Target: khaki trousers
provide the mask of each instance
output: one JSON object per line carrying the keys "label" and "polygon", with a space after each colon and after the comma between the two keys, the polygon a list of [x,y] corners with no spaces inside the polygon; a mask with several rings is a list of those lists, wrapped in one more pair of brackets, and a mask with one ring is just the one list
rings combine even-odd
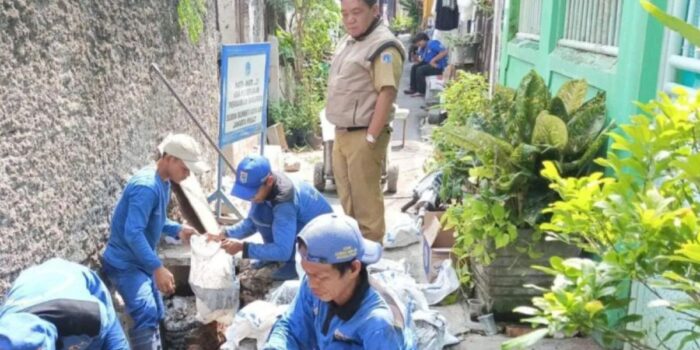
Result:
{"label": "khaki trousers", "polygon": [[384,128],[374,144],[370,144],[366,139],[366,130],[346,131],[337,130],[333,148],[333,172],[339,198],[346,215],[350,216],[357,220],[362,233],[365,238],[381,243],[385,233],[384,201],[381,183],[382,165],[387,153],[387,149],[390,139],[390,132],[389,128]]}

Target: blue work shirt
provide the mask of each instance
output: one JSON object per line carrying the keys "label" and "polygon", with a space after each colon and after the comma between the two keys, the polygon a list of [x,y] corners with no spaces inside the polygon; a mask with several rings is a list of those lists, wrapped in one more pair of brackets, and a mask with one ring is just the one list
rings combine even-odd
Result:
{"label": "blue work shirt", "polygon": [[104,261],[113,267],[124,270],[136,268],[145,272],[150,275],[162,264],[156,253],[157,245],[163,232],[176,239],[182,228],[181,225],[167,218],[167,209],[170,197],[170,182],[162,179],[154,167],[147,167],[135,174],[128,182],[114,211],[111,224],[111,234],[103,257]]}
{"label": "blue work shirt", "polygon": [[[23,271],[15,281],[7,295],[6,303],[0,309],[0,338],[7,337],[11,339],[13,349],[35,349],[39,348],[50,349],[129,349],[128,343],[114,310],[109,292],[96,273],[81,265],[60,259],[54,258],[40,265],[34,266]],[[11,319],[15,323],[5,330],[2,321]],[[49,343],[36,344],[41,338]]]}
{"label": "blue work shirt", "polygon": [[263,203],[252,203],[248,217],[237,224],[225,230],[228,237],[242,239],[258,232],[262,235],[264,244],[244,243],[243,257],[265,261],[285,262],[292,259],[297,236],[306,224],[318,216],[333,212],[332,208],[325,198],[311,185],[302,181],[293,181],[283,173],[273,172],[275,182],[269,195]]}
{"label": "blue work shirt", "polygon": [[[424,48],[420,49],[419,54],[422,61],[429,64],[437,55],[446,50],[446,49],[440,41],[436,40],[429,40]],[[437,68],[443,69],[447,66],[448,60],[448,55],[437,61]]]}
{"label": "blue work shirt", "polygon": [[397,326],[389,306],[374,288],[369,285],[366,270],[362,270],[360,282],[346,305],[338,306],[331,302],[325,302],[319,299],[312,293],[306,277],[302,282],[299,292],[287,311],[274,325],[268,340],[263,349],[268,350],[297,349],[322,350],[342,349],[387,350],[412,349],[410,342],[405,340],[401,324]]}

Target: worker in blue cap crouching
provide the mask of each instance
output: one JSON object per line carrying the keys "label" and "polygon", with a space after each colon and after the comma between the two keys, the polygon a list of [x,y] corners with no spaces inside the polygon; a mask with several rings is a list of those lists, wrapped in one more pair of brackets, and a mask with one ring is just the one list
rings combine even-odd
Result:
{"label": "worker in blue cap crouching", "polygon": [[118,318],[115,313],[109,292],[96,273],[84,266],[55,258],[36,266],[31,267],[21,273],[14,283],[6,296],[6,302],[0,309],[0,349],[27,350],[42,350],[69,349],[73,350],[92,349],[128,350],[129,346]]}
{"label": "worker in blue cap crouching", "polygon": [[406,325],[396,314],[375,287],[370,285],[367,266],[380,260],[382,248],[378,243],[364,239],[356,221],[348,216],[337,214],[321,215],[309,223],[299,235],[298,246],[302,267],[306,275],[294,300],[287,311],[274,326],[264,349],[350,349],[381,350],[414,349],[414,337],[404,332]]}
{"label": "worker in blue cap crouching", "polygon": [[[271,263],[282,263],[281,267],[272,273],[273,280],[288,280],[297,278],[295,266],[295,242],[297,235],[307,223],[320,215],[332,212],[332,208],[323,196],[311,185],[302,181],[294,181],[281,172],[272,171],[269,160],[262,155],[249,155],[239,163],[236,173],[236,181],[232,190],[232,195],[251,202],[251,207],[247,218],[235,225],[224,229],[221,233],[209,235],[213,239],[222,241],[222,248],[232,255],[242,252],[243,258],[255,260],[253,267],[261,267]],[[244,242],[240,240],[251,235],[259,231],[263,240],[262,244]]]}

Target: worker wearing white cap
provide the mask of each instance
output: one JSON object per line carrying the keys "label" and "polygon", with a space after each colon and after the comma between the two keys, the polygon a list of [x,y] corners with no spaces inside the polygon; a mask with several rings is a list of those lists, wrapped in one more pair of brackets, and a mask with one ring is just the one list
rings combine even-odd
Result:
{"label": "worker wearing white cap", "polygon": [[195,231],[190,227],[179,224],[167,218],[167,209],[170,196],[170,181],[178,183],[193,173],[199,173],[208,169],[202,158],[200,147],[192,137],[182,134],[168,135],[158,147],[160,156],[155,167],[148,167],[141,170],[129,180],[114,211],[111,224],[111,233],[103,258],[103,270],[124,300],[127,312],[135,323],[129,332],[132,349],[154,349],[160,346],[159,323],[164,317],[164,307],[160,293],[173,294],[175,286],[173,274],[165,268],[156,254],[156,247],[162,233],[186,242]]}
{"label": "worker wearing white cap", "polygon": [[354,349],[401,350],[415,348],[413,337],[404,333],[405,323],[397,318],[379,292],[370,285],[366,265],[376,263],[381,257],[382,247],[377,243],[364,238],[355,219],[339,214],[323,214],[306,225],[297,238],[302,267],[307,276],[302,280],[299,292],[287,311],[273,328],[264,349]]}

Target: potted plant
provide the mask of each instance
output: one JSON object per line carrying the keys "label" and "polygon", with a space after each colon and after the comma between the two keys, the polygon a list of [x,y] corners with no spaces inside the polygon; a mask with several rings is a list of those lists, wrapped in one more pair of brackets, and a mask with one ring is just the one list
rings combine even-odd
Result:
{"label": "potted plant", "polygon": [[509,313],[513,307],[529,301],[534,292],[523,287],[527,282],[547,283],[551,281],[551,276],[529,268],[530,265],[545,262],[552,254],[578,255],[578,248],[560,243],[545,242],[536,226],[542,220],[541,209],[558,198],[556,193],[549,188],[546,180],[540,174],[543,162],[551,160],[563,173],[573,176],[588,174],[592,169],[592,161],[606,143],[606,135],[605,94],[600,92],[586,102],[588,86],[584,80],[573,80],[564,84],[555,96],[551,98],[547,85],[535,71],[531,71],[522,80],[514,94],[500,88],[484,109],[465,119],[464,125],[452,126],[441,131],[446,142],[460,149],[463,159],[472,163],[465,175],[467,181],[462,185],[463,201],[452,204],[443,218],[444,225],[456,231],[455,254],[470,261],[468,272],[472,274],[477,296],[496,312]]}
{"label": "potted plant", "polygon": [[[700,336],[700,235],[700,208],[697,203],[700,196],[700,123],[697,116],[700,105],[700,98],[690,98],[682,93],[675,101],[664,96],[658,101],[640,106],[646,115],[635,116],[617,132],[611,134],[613,142],[606,158],[596,161],[606,167],[611,177],[605,177],[600,172],[574,179],[563,176],[553,164],[546,164],[542,173],[551,183],[551,187],[561,196],[561,200],[550,204],[546,210],[552,217],[540,226],[557,240],[576,245],[601,260],[552,258],[547,267],[537,267],[557,278],[550,288],[536,288],[539,296],[533,299],[535,308],[521,307],[515,310],[531,317],[525,320],[546,327],[535,334],[509,342],[504,349],[526,348],[549,333],[563,332],[567,334],[600,332],[606,342],[622,341],[634,349],[656,349],[657,344],[665,345],[664,349],[698,349]],[[614,310],[627,312],[632,301],[628,296],[619,294],[619,286],[630,279],[658,299],[636,308],[668,308],[676,312],[673,326],[663,325],[669,318],[647,319],[644,329],[633,326],[645,316],[633,312],[622,318],[611,318],[609,312]]]}
{"label": "potted plant", "polygon": [[470,33],[466,34],[453,34],[446,37],[445,43],[449,49],[449,54],[451,57],[451,62],[458,64],[464,64],[473,63],[476,58],[477,46],[481,43],[482,37],[480,33]]}

